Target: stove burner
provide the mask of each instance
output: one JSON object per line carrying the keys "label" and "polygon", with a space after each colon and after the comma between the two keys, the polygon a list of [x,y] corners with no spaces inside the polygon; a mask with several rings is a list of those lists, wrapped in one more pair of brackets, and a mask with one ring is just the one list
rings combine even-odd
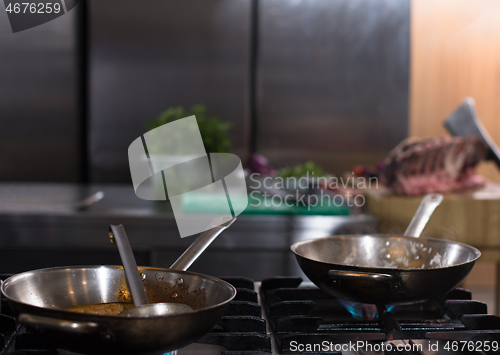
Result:
{"label": "stove burner", "polygon": [[[455,354],[446,350],[446,343],[442,340],[500,341],[500,317],[487,315],[486,304],[471,300],[470,291],[457,289],[447,294],[444,299],[393,307],[389,311],[379,306],[380,319],[367,319],[357,320],[354,315],[345,308],[342,301],[332,297],[311,284],[303,284],[301,278],[273,278],[262,281],[260,292],[263,307],[269,319],[269,324],[273,331],[280,353],[291,353],[298,349],[297,344],[311,344],[309,351],[304,348],[302,354],[359,354],[363,355],[382,354],[423,354],[428,355],[442,354],[450,355]],[[369,347],[354,352],[345,349],[340,345],[349,345],[361,342]],[[375,344],[388,346],[383,350],[371,352],[365,350]],[[474,354],[494,354],[483,349],[483,352],[470,352]],[[322,344],[330,344],[329,349],[321,348]],[[361,312],[367,312],[364,305],[360,305]],[[369,316],[374,314],[368,306]],[[419,345],[412,348],[412,344]]]}
{"label": "stove burner", "polygon": [[[378,305],[360,303],[346,300],[345,299],[337,298],[337,299],[346,309],[352,316],[356,320],[377,320],[379,317],[379,312],[377,306]],[[385,307],[385,311],[390,312],[397,306],[393,305],[389,305]]]}

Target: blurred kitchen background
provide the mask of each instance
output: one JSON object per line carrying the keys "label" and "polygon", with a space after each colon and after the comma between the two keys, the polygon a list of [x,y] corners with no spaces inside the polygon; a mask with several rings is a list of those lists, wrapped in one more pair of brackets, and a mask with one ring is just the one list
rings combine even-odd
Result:
{"label": "blurred kitchen background", "polygon": [[[447,134],[441,122],[468,96],[475,98],[479,117],[496,142],[500,142],[500,13],[494,1],[482,0],[190,0],[87,0],[57,19],[34,28],[12,34],[5,11],[0,11],[0,206],[0,272],[15,272],[54,265],[99,264],[119,264],[118,254],[107,238],[107,224],[124,223],[140,264],[168,267],[194,238],[180,239],[168,207],[136,198],[132,187],[127,154],[128,144],[145,132],[144,125],[169,107],[204,104],[210,113],[231,124],[232,151],[245,162],[254,151],[268,158],[273,167],[291,166],[312,160],[327,171],[340,175],[358,165],[373,165],[382,160],[392,148],[408,136],[425,137]],[[377,231],[381,221],[375,212],[342,216],[312,215],[243,215],[193,266],[191,270],[216,275],[241,275],[259,279],[272,276],[300,273],[288,246],[297,240],[340,233]],[[479,241],[475,234],[464,240],[446,232],[446,239],[460,240],[481,248],[484,261],[476,267],[467,284],[493,299],[493,287],[497,283],[496,264],[500,257],[499,221],[493,222],[487,239]],[[75,211],[74,205],[97,191],[105,191],[105,198],[85,211]],[[478,171],[490,180],[500,182],[499,170],[490,163],[482,163]],[[483,213],[500,215],[498,196],[489,199]]]}

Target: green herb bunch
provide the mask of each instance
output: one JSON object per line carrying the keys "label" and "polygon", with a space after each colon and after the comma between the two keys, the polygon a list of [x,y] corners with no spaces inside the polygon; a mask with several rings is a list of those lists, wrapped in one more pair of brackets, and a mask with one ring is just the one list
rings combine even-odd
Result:
{"label": "green herb bunch", "polygon": [[329,175],[320,167],[312,161],[307,161],[306,163],[302,164],[292,167],[287,167],[283,168],[278,171],[278,176],[285,178],[290,177],[299,178],[308,174],[310,175],[308,176],[321,177]]}
{"label": "green herb bunch", "polygon": [[232,125],[231,123],[222,121],[220,118],[206,115],[207,108],[203,105],[194,105],[188,111],[183,107],[175,107],[169,108],[161,113],[157,119],[145,123],[145,127],[148,131],[179,119],[194,115],[196,116],[197,121],[200,131],[205,149],[207,153],[229,153],[231,149],[231,144],[228,133]]}

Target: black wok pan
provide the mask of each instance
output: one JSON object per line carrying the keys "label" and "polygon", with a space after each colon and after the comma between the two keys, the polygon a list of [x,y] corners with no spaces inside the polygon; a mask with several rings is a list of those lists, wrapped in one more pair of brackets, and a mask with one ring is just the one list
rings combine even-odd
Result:
{"label": "black wok pan", "polygon": [[61,348],[83,353],[102,354],[163,354],[168,351],[178,349],[195,341],[211,329],[223,314],[228,304],[236,296],[236,289],[228,283],[213,277],[180,270],[189,267],[199,254],[226,228],[234,221],[234,219],[201,235],[172,266],[178,270],[155,268],[139,268],[145,278],[144,285],[150,303],[165,302],[181,302],[194,308],[193,312],[148,317],[126,317],[118,315],[97,315],[64,311],[69,307],[89,304],[119,302],[132,303],[132,298],[126,282],[125,274],[121,266],[83,266],[61,267],[36,270],[14,275],[3,282],[1,289],[21,323],[31,327],[43,334],[45,338]]}
{"label": "black wok pan", "polygon": [[[480,256],[480,252],[475,248],[464,244],[428,238],[420,238],[396,235],[341,235],[309,240],[294,243],[291,247],[301,268],[310,280],[323,290],[337,297],[357,302],[375,304],[402,304],[439,298],[459,285],[469,273],[475,262]],[[419,236],[432,212],[440,202],[440,195],[432,194],[424,198],[405,235]]]}

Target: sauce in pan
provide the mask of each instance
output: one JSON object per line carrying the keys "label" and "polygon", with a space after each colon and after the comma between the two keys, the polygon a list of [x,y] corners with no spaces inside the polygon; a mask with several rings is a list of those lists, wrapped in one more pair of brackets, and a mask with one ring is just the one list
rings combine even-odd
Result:
{"label": "sauce in pan", "polygon": [[133,303],[114,302],[112,303],[90,304],[72,307],[65,309],[66,311],[82,313],[102,315],[117,315],[126,309],[134,307]]}
{"label": "sauce in pan", "polygon": [[[200,309],[206,306],[207,300],[206,289],[200,288],[190,291],[189,284],[182,279],[177,279],[174,284],[163,280],[164,276],[159,277],[156,273],[154,281],[145,281],[144,283],[149,303],[174,302],[186,304],[195,310]],[[90,314],[103,315],[117,315],[127,309],[134,307],[132,296],[129,290],[125,287],[120,287],[116,298],[116,302],[91,304],[87,304],[74,306],[64,309],[66,311]]]}

